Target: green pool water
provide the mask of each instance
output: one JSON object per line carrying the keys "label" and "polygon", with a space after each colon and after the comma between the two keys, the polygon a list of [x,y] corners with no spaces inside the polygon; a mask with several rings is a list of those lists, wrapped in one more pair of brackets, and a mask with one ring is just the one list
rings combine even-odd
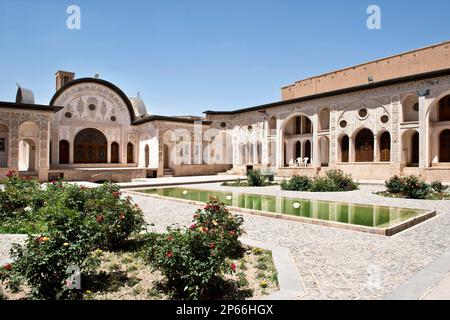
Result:
{"label": "green pool water", "polygon": [[144,190],[143,192],[167,197],[198,201],[201,202],[207,202],[210,196],[215,197],[229,206],[247,209],[290,215],[319,220],[331,221],[355,225],[379,228],[389,228],[409,219],[424,213],[424,210],[407,209],[403,208],[354,204],[313,200],[300,199],[274,196],[250,194],[246,193],[213,191],[205,190],[181,188],[165,188]]}

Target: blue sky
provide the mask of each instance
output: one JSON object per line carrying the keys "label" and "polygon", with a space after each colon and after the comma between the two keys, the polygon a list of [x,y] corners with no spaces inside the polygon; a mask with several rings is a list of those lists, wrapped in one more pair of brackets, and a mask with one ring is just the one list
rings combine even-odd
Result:
{"label": "blue sky", "polygon": [[[104,0],[0,0],[0,101],[13,101],[15,97],[15,81],[34,91],[37,103],[48,104],[54,92],[54,73],[60,69],[76,72],[78,78],[100,73],[100,77],[117,85],[129,96],[135,96],[139,90],[152,114],[175,115],[188,114],[199,115],[206,110],[231,110],[280,100],[280,87],[303,78],[450,39],[450,0],[423,1],[419,0],[374,1],[354,0],[339,1],[261,0],[183,0],[130,0],[126,1]],[[382,15],[382,30],[368,30],[366,26],[366,10],[369,4],[380,5]],[[82,30],[68,30],[66,8],[72,4],[80,5],[82,16]]]}

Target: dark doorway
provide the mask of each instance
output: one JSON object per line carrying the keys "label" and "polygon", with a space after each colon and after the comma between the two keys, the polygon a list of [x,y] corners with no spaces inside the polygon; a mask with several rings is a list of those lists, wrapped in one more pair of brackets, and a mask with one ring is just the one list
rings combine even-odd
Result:
{"label": "dark doorway", "polygon": [[74,163],[79,164],[86,164],[107,163],[107,140],[103,133],[96,129],[84,129],[77,134],[74,141]]}
{"label": "dark doorway", "polygon": [[380,140],[380,161],[383,162],[390,162],[391,144],[390,132],[385,132],[381,135]]}
{"label": "dark doorway", "polygon": [[65,140],[61,140],[59,143],[59,164],[69,164],[69,142]]}
{"label": "dark doorway", "polygon": [[355,141],[355,158],[356,162],[374,162],[374,136],[371,130],[367,129],[362,129],[357,135]]}
{"label": "dark doorway", "polygon": [[308,158],[308,163],[311,163],[311,143],[308,139],[305,143],[304,152],[304,158]]}
{"label": "dark doorway", "polygon": [[115,142],[113,142],[111,146],[111,163],[116,164],[120,163],[119,162],[119,144]]}
{"label": "dark doorway", "polygon": [[450,162],[450,130],[445,130],[440,133],[439,151],[439,162]]}
{"label": "dark doorway", "polygon": [[417,132],[416,131],[412,137],[411,152],[411,164],[416,165],[416,167],[419,163],[419,133]]}
{"label": "dark doorway", "polygon": [[346,163],[350,162],[349,161],[349,137],[346,135],[342,138],[341,143],[341,162]]}
{"label": "dark doorway", "polygon": [[127,146],[127,163],[130,164],[134,163],[134,147],[132,143],[128,143]]}

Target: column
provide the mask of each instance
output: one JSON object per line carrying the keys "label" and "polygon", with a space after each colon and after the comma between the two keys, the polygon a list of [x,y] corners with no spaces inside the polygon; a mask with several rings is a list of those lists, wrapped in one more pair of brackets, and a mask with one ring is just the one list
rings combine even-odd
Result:
{"label": "column", "polygon": [[349,140],[349,163],[354,163],[355,161],[355,148],[353,139],[350,135]]}
{"label": "column", "polygon": [[378,143],[378,141],[376,133],[374,135],[374,162],[380,162],[380,149]]}
{"label": "column", "polygon": [[419,102],[419,168],[423,169],[429,166],[429,154],[428,133],[427,109],[426,97],[430,94],[430,90],[423,90],[418,92]]}
{"label": "column", "polygon": [[312,163],[313,167],[317,168],[321,167],[319,151],[319,147],[318,128],[318,116],[316,112],[312,117],[313,132],[312,151],[312,159],[313,157]]}
{"label": "column", "polygon": [[281,131],[282,120],[281,119],[277,119],[277,126],[275,140],[276,160],[276,167],[278,168],[282,168],[283,166],[283,151],[284,153],[283,147],[284,149],[283,143],[283,139]]}

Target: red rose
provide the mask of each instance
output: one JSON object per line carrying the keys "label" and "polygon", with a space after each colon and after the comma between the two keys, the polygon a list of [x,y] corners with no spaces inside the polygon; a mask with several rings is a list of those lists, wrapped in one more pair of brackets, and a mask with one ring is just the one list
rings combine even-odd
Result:
{"label": "red rose", "polygon": [[173,252],[169,251],[166,253],[166,257],[170,258],[173,257]]}
{"label": "red rose", "polygon": [[8,271],[12,270],[13,266],[12,264],[8,263],[9,264],[6,264],[2,267],[7,271]]}
{"label": "red rose", "polygon": [[14,172],[13,171],[9,171],[8,173],[7,171],[6,177],[9,178],[13,177],[14,176]]}
{"label": "red rose", "polygon": [[120,197],[121,193],[119,192],[113,192],[112,195],[117,198]]}
{"label": "red rose", "polygon": [[210,248],[213,249],[216,247],[215,243],[210,243]]}
{"label": "red rose", "polygon": [[237,268],[235,264],[233,262],[230,267],[231,267],[232,271],[236,271]]}
{"label": "red rose", "polygon": [[203,227],[202,231],[205,233],[209,232],[208,231],[208,228],[207,227]]}
{"label": "red rose", "polygon": [[197,225],[196,224],[192,224],[190,227],[191,231],[192,230],[196,229]]}
{"label": "red rose", "polygon": [[236,235],[236,232],[233,230],[232,230],[228,232],[230,233],[228,234],[232,235]]}
{"label": "red rose", "polygon": [[36,241],[36,242],[40,244],[44,242],[44,238],[45,237],[41,236],[37,238]]}
{"label": "red rose", "polygon": [[102,222],[104,221],[104,216],[102,215],[98,215],[96,218],[97,222],[101,223]]}
{"label": "red rose", "polygon": [[173,239],[173,237],[172,236],[168,236],[167,239],[168,241],[172,241]]}
{"label": "red rose", "polygon": [[122,220],[126,219],[125,218],[125,214],[124,213],[120,213],[119,218]]}

